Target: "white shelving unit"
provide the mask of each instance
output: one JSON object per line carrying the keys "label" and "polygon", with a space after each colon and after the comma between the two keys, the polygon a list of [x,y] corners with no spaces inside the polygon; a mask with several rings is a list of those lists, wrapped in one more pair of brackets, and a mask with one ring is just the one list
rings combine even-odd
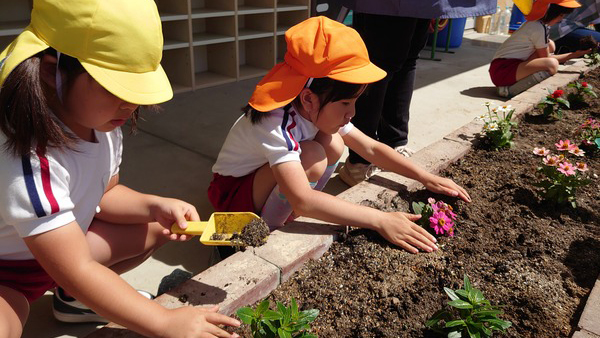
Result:
{"label": "white shelving unit", "polygon": [[[310,14],[310,0],[155,0],[163,26],[164,48],[162,63],[176,93],[209,87],[264,75],[277,62],[282,61],[285,53],[285,40],[283,35],[288,28],[308,18]],[[0,0],[0,48],[3,49],[29,24],[32,0]]]}

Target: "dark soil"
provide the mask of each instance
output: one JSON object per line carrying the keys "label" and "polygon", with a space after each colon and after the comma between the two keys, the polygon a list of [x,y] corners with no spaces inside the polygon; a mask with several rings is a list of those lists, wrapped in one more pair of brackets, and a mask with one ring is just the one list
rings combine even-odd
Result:
{"label": "dark soil", "polygon": [[[600,99],[589,100],[589,107],[565,111],[565,117],[559,121],[542,119],[537,110],[523,117],[512,150],[490,151],[477,146],[465,157],[441,173],[468,189],[473,200],[470,204],[422,191],[411,193],[408,202],[389,193],[382,195],[379,201],[368,201],[364,203],[387,210],[408,211],[411,201],[426,201],[429,196],[451,203],[458,216],[455,237],[438,237],[440,249],[433,253],[410,254],[389,244],[375,232],[358,229],[352,231],[340,241],[335,243],[321,259],[308,262],[303,269],[272,293],[271,300],[287,303],[293,296],[301,305],[301,309],[317,308],[321,312],[313,325],[313,331],[323,337],[428,337],[433,335],[424,326],[425,321],[448,302],[442,287],[461,288],[464,273],[469,276],[474,287],[480,289],[493,304],[505,304],[503,319],[514,323],[503,337],[568,337],[574,331],[590,291],[600,273],[600,204],[599,189],[600,156],[586,157],[593,183],[580,189],[577,198],[578,208],[558,207],[542,201],[533,185],[541,158],[532,154],[533,147],[545,147],[556,153],[554,145],[560,138],[575,140],[574,129],[588,117],[600,118]],[[600,89],[599,71],[595,70],[581,79]]]}
{"label": "dark soil", "polygon": [[268,237],[270,233],[268,225],[261,219],[256,219],[247,224],[240,234],[234,233],[231,238],[231,242],[237,246],[248,246],[257,247],[261,246],[266,243]]}

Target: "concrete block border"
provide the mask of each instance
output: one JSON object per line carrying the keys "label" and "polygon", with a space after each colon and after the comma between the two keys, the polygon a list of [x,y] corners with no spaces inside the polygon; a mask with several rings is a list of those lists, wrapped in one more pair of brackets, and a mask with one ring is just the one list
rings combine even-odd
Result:
{"label": "concrete block border", "polygon": [[[298,270],[310,259],[317,259],[325,253],[338,235],[345,227],[325,223],[317,220],[301,217],[294,222],[272,233],[267,244],[261,247],[237,253],[213,266],[154,300],[169,309],[187,305],[202,306],[219,305],[221,313],[231,315],[239,307],[257,302],[265,297]],[[411,160],[432,173],[437,173],[461,158],[470,151],[483,125],[481,121],[474,120],[414,154]],[[505,102],[515,108],[515,119],[532,110],[541,99],[548,94],[548,88],[552,91],[578,79],[581,74],[590,70],[581,59],[562,69],[558,74]],[[346,190],[337,196],[343,199],[357,204],[366,199],[376,199],[378,195],[387,191],[397,191],[401,194],[419,188],[421,184],[390,172],[383,172],[370,179]],[[574,333],[575,338],[600,337],[600,325],[597,319],[600,318],[600,280],[599,278],[589,297],[578,326],[581,330]],[[89,338],[122,337],[138,337],[140,335],[111,323],[87,336]]]}

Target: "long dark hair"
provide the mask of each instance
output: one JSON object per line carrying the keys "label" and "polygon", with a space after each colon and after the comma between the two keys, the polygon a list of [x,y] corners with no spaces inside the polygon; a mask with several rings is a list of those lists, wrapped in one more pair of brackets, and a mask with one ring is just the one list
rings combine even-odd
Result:
{"label": "long dark hair", "polygon": [[[46,86],[41,79],[40,73],[41,61],[45,54],[56,56],[56,52],[53,48],[49,48],[25,60],[12,70],[10,74],[5,80],[0,91],[0,130],[6,137],[6,142],[2,145],[5,151],[15,156],[22,156],[30,153],[33,147],[43,152],[49,147],[74,149],[73,148],[78,139],[74,134],[65,129],[48,105],[49,98],[57,94]],[[58,67],[62,73],[66,75],[66,80],[64,92],[68,94],[74,80],[79,75],[86,71],[76,58],[61,54]],[[132,130],[134,132],[138,113],[136,109],[131,119]]]}
{"label": "long dark hair", "polygon": [[[346,99],[356,98],[364,91],[367,85],[365,84],[355,84],[334,80],[327,77],[322,78],[314,78],[312,82],[308,88],[318,96],[322,108],[328,103]],[[245,116],[249,116],[252,124],[259,123],[268,114],[256,110],[249,105],[247,105],[241,109]],[[290,105],[300,105],[300,99],[298,95]]]}
{"label": "long dark hair", "polygon": [[573,12],[575,8],[570,8],[558,5],[553,3],[548,8],[544,16],[540,21],[547,23],[551,21],[559,16],[563,14],[567,15]]}

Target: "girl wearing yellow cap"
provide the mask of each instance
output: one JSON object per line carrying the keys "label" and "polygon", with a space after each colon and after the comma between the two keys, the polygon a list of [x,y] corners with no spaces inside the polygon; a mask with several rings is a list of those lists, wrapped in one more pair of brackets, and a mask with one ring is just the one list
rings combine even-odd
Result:
{"label": "girl wearing yellow cap", "polygon": [[272,229],[280,227],[292,213],[331,222],[376,230],[391,242],[415,254],[419,249],[430,252],[437,249],[434,237],[413,222],[419,216],[398,212],[388,213],[350,203],[320,191],[331,176],[346,145],[376,165],[419,181],[432,191],[459,197],[466,201],[470,199],[466,191],[452,181],[426,172],[389,147],[368,137],[354,127],[350,121],[355,113],[354,107],[356,100],[368,84],[383,79],[385,72],[370,62],[365,45],[355,30],[324,17],[317,17],[306,20],[286,31],[287,51],[284,62],[275,66],[258,84],[244,112],[231,129],[213,167],[214,177],[209,188],[209,198],[217,211],[257,211]]}
{"label": "girl wearing yellow cap", "polygon": [[558,55],[554,55],[555,46],[553,41],[548,38],[549,32],[549,27],[560,22],[564,16],[572,12],[574,8],[581,7],[576,0],[538,0],[525,7],[522,1],[517,4],[525,8],[527,21],[502,44],[494,56],[489,69],[492,82],[498,87],[498,94],[503,97],[512,97],[553,75],[558,71],[559,64],[574,58],[578,58],[589,52],[589,50],[582,50]]}
{"label": "girl wearing yellow cap", "polygon": [[170,240],[185,240],[186,236],[172,235],[168,229],[175,221],[184,229],[187,220],[200,220],[194,206],[182,201],[139,193],[118,184],[122,148],[120,126],[130,119],[134,126],[139,105],[153,105],[172,98],[172,90],[160,63],[162,51],[162,33],[156,5],[153,0],[84,0],[80,1],[34,0],[30,26],[0,54],[0,213],[0,337],[19,337],[29,312],[29,304],[57,285],[53,305],[56,318],[63,321],[74,322],[111,320],[149,337],[231,337],[217,325],[239,325],[238,321],[217,313],[215,308],[205,310],[189,307],[166,309],[133,289],[118,275],[140,264],[158,248]]}

